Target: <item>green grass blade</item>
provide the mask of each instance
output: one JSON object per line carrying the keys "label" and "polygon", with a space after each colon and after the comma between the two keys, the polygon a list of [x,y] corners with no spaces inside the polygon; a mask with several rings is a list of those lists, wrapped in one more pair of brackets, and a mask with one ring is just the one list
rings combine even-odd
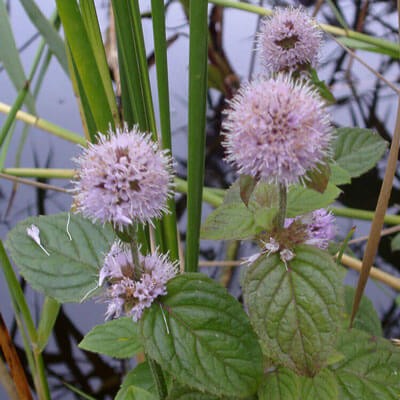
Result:
{"label": "green grass blade", "polygon": [[80,4],[82,15],[88,35],[90,41],[102,81],[113,117],[115,122],[118,124],[119,116],[113,88],[106,56],[95,7],[93,0],[81,0]]}
{"label": "green grass blade", "polygon": [[[165,9],[163,0],[151,0],[152,7],[153,29],[154,39],[158,94],[160,114],[161,138],[162,147],[166,149],[170,149],[172,154],[171,131],[169,93],[167,55],[167,47],[165,33]],[[179,257],[176,216],[175,201],[173,198],[168,200],[168,207],[170,214],[164,216],[163,221],[163,232],[166,245],[170,252],[170,258],[176,261]]]}
{"label": "green grass blade", "polygon": [[88,103],[96,125],[96,132],[89,131],[91,137],[95,136],[97,132],[108,132],[110,125],[114,129],[114,124],[113,115],[108,102],[106,91],[102,83],[102,79],[97,65],[96,60],[80,10],[76,0],[56,0],[58,10],[64,29],[68,44],[70,47],[73,60],[82,83],[82,86],[87,97]]}
{"label": "green grass blade", "polygon": [[201,218],[203,181],[204,177],[205,135],[206,109],[207,81],[207,40],[208,36],[207,13],[207,8],[208,2],[204,0],[190,1],[189,17],[190,23],[190,44],[189,67],[189,103],[188,136],[188,219],[186,249],[186,258],[185,267],[186,271],[192,272],[197,271],[199,250],[199,237]]}
{"label": "green grass blade", "polygon": [[[3,0],[0,3],[0,36],[1,40],[0,51],[0,59],[17,92],[18,92],[25,86],[27,79],[25,75],[13,35],[5,4]],[[28,93],[25,100],[25,103],[31,113],[35,113],[35,103],[33,97]]]}
{"label": "green grass blade", "polygon": [[20,0],[20,1],[31,21],[45,40],[48,46],[51,51],[55,56],[63,69],[67,75],[69,74],[68,69],[68,63],[63,40],[56,30],[51,22],[44,16],[39,8],[33,0]]}

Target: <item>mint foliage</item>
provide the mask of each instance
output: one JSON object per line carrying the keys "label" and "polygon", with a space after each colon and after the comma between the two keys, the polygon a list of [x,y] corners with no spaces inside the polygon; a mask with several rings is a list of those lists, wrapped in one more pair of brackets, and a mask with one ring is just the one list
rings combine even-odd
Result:
{"label": "mint foliage", "polygon": [[244,299],[249,311],[249,316],[255,330],[260,338],[264,354],[275,363],[283,365],[301,375],[314,376],[324,365],[328,357],[332,353],[340,323],[342,293],[340,280],[336,265],[328,254],[315,247],[302,245],[294,248],[296,256],[285,265],[281,260],[278,254],[260,256],[246,271],[243,286]]}
{"label": "mint foliage", "polygon": [[[357,313],[353,322],[353,328],[359,329],[374,335],[379,336],[383,335],[381,324],[379,317],[370,299],[363,295]],[[355,294],[355,289],[349,286],[345,286],[345,311],[346,323],[345,327],[348,327],[349,325],[353,302]]]}
{"label": "mint foliage", "polygon": [[232,396],[242,398],[256,392],[262,376],[262,356],[260,348],[247,316],[238,302],[221,286],[206,276],[196,273],[189,273],[175,277],[167,285],[167,294],[144,313],[140,323],[145,352],[180,382],[201,391],[216,395]]}
{"label": "mint foliage", "polygon": [[115,400],[136,399],[140,400],[140,397],[132,397],[135,396],[143,395],[143,400],[158,400],[157,392],[151,371],[148,362],[144,362],[139,364],[125,376],[120,389],[115,398]]}
{"label": "mint foliage", "polygon": [[267,373],[261,386],[258,392],[258,396],[259,400],[299,400],[300,381],[300,377],[291,370],[283,367],[280,367],[268,373]]}
{"label": "mint foliage", "polygon": [[95,326],[89,333],[85,335],[84,339],[80,342],[79,347],[82,349],[98,353],[117,358],[130,358],[142,351],[142,347],[139,336],[137,324],[133,322],[131,318],[125,317],[109,321],[101,325]]}
{"label": "mint foliage", "polygon": [[339,393],[338,386],[336,381],[335,376],[329,369],[322,369],[316,376],[312,377],[300,377],[300,387],[301,385],[299,400],[339,400]]}
{"label": "mint foliage", "polygon": [[382,157],[387,147],[387,143],[376,133],[372,130],[355,127],[337,128],[336,131],[336,139],[333,143],[334,158],[339,166],[348,172],[351,177],[356,177],[360,176],[369,170],[373,168]]}
{"label": "mint foliage", "polygon": [[398,400],[400,396],[400,349],[387,340],[353,328],[351,331],[345,330],[339,336],[337,346],[337,350],[344,354],[345,358],[341,361],[329,367],[334,374],[338,383],[340,400],[357,400],[361,399],[366,400]]}
{"label": "mint foliage", "polygon": [[[21,274],[34,289],[54,298],[60,302],[78,302],[93,295],[97,286],[99,269],[102,265],[104,255],[109,251],[115,236],[110,226],[106,225],[94,224],[90,221],[78,215],[70,214],[70,222],[67,230],[68,213],[61,213],[53,215],[34,217],[29,218],[17,224],[9,233],[6,245]],[[49,256],[28,236],[25,230],[33,224],[39,228],[41,243],[48,252]],[[69,239],[68,231],[73,239]]]}

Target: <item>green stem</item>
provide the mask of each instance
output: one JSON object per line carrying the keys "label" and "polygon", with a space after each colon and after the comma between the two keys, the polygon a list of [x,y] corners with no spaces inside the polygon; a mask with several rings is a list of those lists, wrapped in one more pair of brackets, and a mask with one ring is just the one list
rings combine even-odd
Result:
{"label": "green stem", "polygon": [[[398,54],[399,52],[397,43],[392,42],[382,39],[377,38],[364,34],[350,30],[346,30],[338,27],[325,24],[320,24],[321,29],[328,33],[338,36],[349,37],[360,41],[361,42],[371,44],[375,46],[389,50],[391,53]],[[209,0],[209,3],[225,7],[238,9],[249,12],[261,15],[268,16],[273,14],[272,10],[268,10],[262,7],[239,1],[229,0]]]}
{"label": "green stem", "polygon": [[279,183],[279,208],[277,216],[277,225],[279,229],[282,229],[284,226],[286,216],[287,200],[287,188],[285,184]]}
{"label": "green stem", "polygon": [[[336,215],[334,216],[352,218],[362,220],[366,220],[371,221],[374,217],[375,212],[351,208],[345,208],[329,207],[329,209]],[[400,225],[400,215],[394,215],[386,214],[384,218],[384,223],[388,225]]]}
{"label": "green stem", "polygon": [[140,280],[141,274],[141,267],[139,250],[138,243],[138,239],[137,226],[133,226],[130,232],[131,239],[130,246],[133,264],[134,268],[133,269],[133,277],[135,281],[136,281]]}
{"label": "green stem", "polygon": [[162,370],[158,364],[153,360],[151,358],[147,358],[148,363],[154,380],[155,382],[158,395],[159,399],[162,400],[166,399],[166,398],[168,394],[166,385],[164,377]]}

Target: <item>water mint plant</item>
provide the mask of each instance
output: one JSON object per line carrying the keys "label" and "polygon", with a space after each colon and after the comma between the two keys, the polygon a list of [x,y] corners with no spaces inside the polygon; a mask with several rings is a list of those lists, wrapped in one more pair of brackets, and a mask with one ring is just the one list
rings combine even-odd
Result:
{"label": "water mint plant", "polygon": [[[151,1],[160,103],[160,132],[158,136],[149,80],[139,1],[112,1],[117,33],[121,82],[121,110],[117,106],[98,30],[85,26],[97,20],[89,2],[57,0],[57,9],[65,30],[72,67],[71,74],[81,96],[80,103],[88,141],[76,158],[72,194],[74,212],[30,218],[19,223],[10,233],[6,245],[23,278],[35,289],[47,296],[38,330],[30,317],[26,319],[32,347],[26,349],[39,400],[50,400],[40,351],[45,347],[61,303],[81,302],[93,299],[106,303],[105,321],[89,331],[79,345],[82,349],[118,358],[136,359],[123,365],[131,366],[114,398],[118,400],[215,400],[219,399],[302,400],[397,400],[400,394],[400,350],[381,337],[377,314],[370,303],[363,299],[363,310],[351,328],[348,300],[353,290],[343,287],[344,272],[339,260],[347,243],[332,244],[336,233],[333,214],[328,207],[341,194],[338,185],[347,184],[377,163],[387,146],[374,132],[355,128],[333,129],[327,105],[310,70],[316,67],[322,34],[316,23],[299,9],[276,10],[274,17],[264,21],[258,40],[260,53],[268,74],[242,85],[237,94],[227,103],[221,134],[227,162],[239,177],[224,191],[203,187],[203,183],[194,181],[202,162],[203,146],[196,147],[204,137],[207,58],[207,2],[192,1],[186,9],[190,22],[190,74],[188,182],[173,177],[170,133],[164,2]],[[226,240],[240,259],[240,243],[248,241],[251,251],[240,265],[240,301],[208,275],[198,272],[197,260],[202,190],[205,198],[216,208],[203,221],[201,232],[203,240]],[[174,188],[188,194],[188,215],[187,242],[182,246],[170,239],[178,234],[174,210]],[[15,301],[18,318],[28,310],[2,245],[0,254]]]}

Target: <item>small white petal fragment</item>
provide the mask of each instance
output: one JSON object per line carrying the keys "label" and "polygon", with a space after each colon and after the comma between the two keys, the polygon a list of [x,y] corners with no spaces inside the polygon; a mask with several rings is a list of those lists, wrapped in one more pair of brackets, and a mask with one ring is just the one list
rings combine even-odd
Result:
{"label": "small white petal fragment", "polygon": [[72,241],[72,239],[71,235],[69,231],[70,218],[71,216],[69,212],[68,211],[68,216],[67,221],[66,230],[69,240]]}
{"label": "small white petal fragment", "polygon": [[40,235],[40,231],[38,227],[33,224],[31,226],[26,229],[26,232],[29,237],[44,251],[47,256],[51,256],[50,255],[46,249],[42,246],[39,235]]}

